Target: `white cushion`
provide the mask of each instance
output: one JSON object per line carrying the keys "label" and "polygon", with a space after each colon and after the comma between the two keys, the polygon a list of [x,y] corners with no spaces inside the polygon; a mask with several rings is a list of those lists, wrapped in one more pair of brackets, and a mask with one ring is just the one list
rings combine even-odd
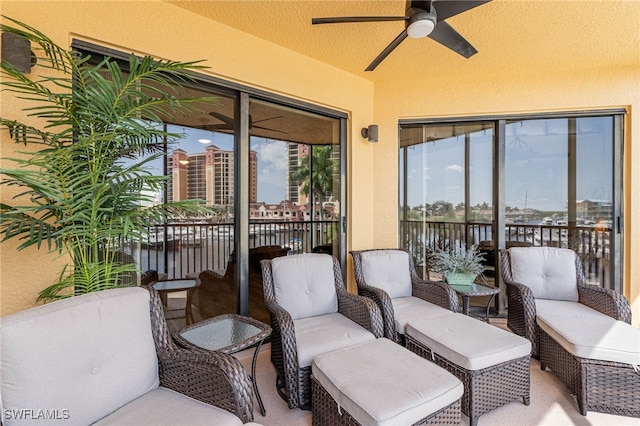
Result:
{"label": "white cushion", "polygon": [[400,298],[392,299],[392,304],[394,311],[394,324],[396,332],[401,334],[405,334],[406,324],[415,320],[438,318],[454,314],[453,312],[439,306],[426,301],[417,297],[410,296]]}
{"label": "white cushion", "polygon": [[370,340],[374,340],[375,336],[367,330],[343,315],[338,313],[334,313],[326,315],[295,320],[294,321],[299,368],[310,366],[313,360],[316,356],[327,352],[361,343]]}
{"label": "white cushion", "polygon": [[[91,424],[136,398],[158,387],[158,367],[150,320],[149,292],[141,288],[136,287],[101,291],[58,301],[0,318],[0,365],[2,409],[34,408],[67,410],[71,419],[47,420],[47,424]],[[14,423],[7,418],[4,425]]]}
{"label": "white cushion", "polygon": [[640,366],[640,331],[627,323],[618,321],[587,306],[580,303],[561,301],[536,300],[536,308],[537,324],[567,351],[577,357],[630,364]]}
{"label": "white cushion", "polygon": [[382,289],[392,298],[403,297],[407,297],[412,295],[412,284],[409,269],[409,260],[407,252],[399,250],[373,250],[360,253],[362,265],[362,271],[365,283],[370,286]]}
{"label": "white cushion", "polygon": [[435,353],[455,364],[467,370],[479,370],[529,355],[531,351],[531,344],[529,340],[483,322],[462,314],[456,313],[443,318],[414,320],[406,326],[406,335],[410,336]]}
{"label": "white cushion", "polygon": [[152,426],[159,425],[206,425],[239,426],[243,424],[240,418],[227,411],[191,398],[167,388],[160,387],[132,401],[118,410],[95,423],[99,426],[114,425],[147,425]]}
{"label": "white cushion", "polygon": [[515,247],[509,249],[512,276],[514,281],[529,287],[536,299],[564,300],[578,302],[578,295],[575,262],[575,253],[569,249],[545,247]]}
{"label": "white cushion", "polygon": [[387,339],[383,338],[316,357],[312,366],[312,373],[325,390],[332,396],[339,406],[343,407],[362,425],[405,425],[412,424],[460,399],[463,393],[463,385],[455,376]]}
{"label": "white cushion", "polygon": [[271,260],[273,280],[276,301],[282,307],[287,310],[293,319],[305,318],[339,311],[338,307],[332,256],[325,254],[299,254],[299,255],[280,257]]}

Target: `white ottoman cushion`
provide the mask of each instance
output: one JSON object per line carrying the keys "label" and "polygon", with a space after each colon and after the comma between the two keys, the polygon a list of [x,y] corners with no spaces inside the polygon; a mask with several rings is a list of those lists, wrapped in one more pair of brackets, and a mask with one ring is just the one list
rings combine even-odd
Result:
{"label": "white ottoman cushion", "polygon": [[453,312],[431,303],[417,297],[410,296],[408,297],[396,298],[391,300],[394,311],[394,325],[397,332],[401,334],[405,334],[405,330],[407,323],[424,318],[430,319],[442,317],[455,314]]}
{"label": "white ottoman cushion", "polygon": [[537,325],[549,335],[568,352],[575,356],[582,358],[616,362],[640,366],[640,330],[622,321],[618,321],[587,306],[580,303],[563,301],[536,300]]}
{"label": "white ottoman cushion", "polygon": [[465,315],[456,313],[443,318],[414,320],[406,326],[406,334],[410,336],[440,356],[467,370],[479,370],[529,355],[531,351],[531,345],[529,340]]}
{"label": "white ottoman cushion", "polygon": [[373,341],[318,356],[312,364],[312,374],[337,403],[346,410],[363,426],[374,425],[406,425],[411,424],[457,401],[463,394],[463,385],[457,378],[445,370],[385,338],[380,338]]}
{"label": "white ottoman cushion", "polygon": [[334,313],[315,317],[305,318],[294,321],[299,367],[302,368],[310,366],[313,360],[317,355],[345,347],[354,345],[375,339],[375,335],[343,315],[338,313]]}

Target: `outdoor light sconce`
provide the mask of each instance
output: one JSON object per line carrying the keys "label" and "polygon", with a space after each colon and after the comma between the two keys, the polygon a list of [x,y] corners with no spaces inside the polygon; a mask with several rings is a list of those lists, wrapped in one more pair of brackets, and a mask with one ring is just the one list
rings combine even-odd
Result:
{"label": "outdoor light sconce", "polygon": [[361,129],[361,134],[363,138],[367,138],[369,142],[373,143],[378,142],[378,125],[373,124]]}
{"label": "outdoor light sconce", "polygon": [[2,32],[1,37],[2,45],[0,55],[2,61],[11,65],[21,72],[24,73],[30,73],[31,67],[35,65],[37,60],[31,49],[30,41],[26,38],[16,33]]}

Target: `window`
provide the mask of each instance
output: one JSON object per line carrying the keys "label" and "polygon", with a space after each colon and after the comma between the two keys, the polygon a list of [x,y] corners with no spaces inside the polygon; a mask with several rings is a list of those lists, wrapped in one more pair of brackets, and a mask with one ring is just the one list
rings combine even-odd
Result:
{"label": "window", "polygon": [[[152,165],[153,172],[167,177],[166,191],[157,197],[157,202],[199,199],[210,209],[208,214],[194,218],[173,217],[165,223],[150,224],[148,238],[140,245],[128,243],[121,248],[134,256],[140,270],[154,269],[173,278],[196,276],[203,270],[212,270],[224,278],[216,282],[208,300],[203,280],[199,299],[201,315],[205,317],[232,312],[251,315],[267,323],[269,319],[263,301],[259,259],[311,251],[317,246],[331,245],[333,254],[345,262],[344,230],[336,225],[344,218],[345,192],[346,114],[202,75],[194,75],[194,81],[183,90],[188,97],[214,96],[218,101],[199,105],[200,111],[185,117],[166,117],[163,124],[167,130],[183,136],[176,144],[165,144],[166,158]],[[74,49],[91,55],[97,61],[106,56],[125,61],[128,55],[81,41],[73,41]]]}
{"label": "window", "polygon": [[423,274],[429,274],[427,255],[437,244],[462,245],[476,244],[491,248],[494,255],[497,250],[516,244],[570,248],[580,254],[589,282],[621,291],[622,239],[621,157],[623,111],[604,111],[585,114],[545,115],[458,121],[407,120],[400,123],[400,243],[412,252]]}

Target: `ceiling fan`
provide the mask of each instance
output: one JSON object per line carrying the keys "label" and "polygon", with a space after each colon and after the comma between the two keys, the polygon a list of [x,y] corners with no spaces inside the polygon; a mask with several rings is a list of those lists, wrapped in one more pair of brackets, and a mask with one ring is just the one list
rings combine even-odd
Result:
{"label": "ceiling fan", "polygon": [[372,61],[365,71],[373,71],[407,36],[413,38],[423,38],[427,36],[466,58],[473,56],[477,51],[471,44],[444,20],[486,3],[491,0],[472,0],[468,1],[458,0],[430,0],[424,1],[408,0],[405,16],[364,16],[312,18],[312,24],[350,23],[359,22],[405,21],[406,28]]}
{"label": "ceiling fan", "polygon": [[[208,125],[202,126],[207,130],[229,130],[233,131],[235,123],[234,118],[226,116],[220,113],[212,111],[208,114],[221,121],[222,121],[222,124],[218,124]],[[253,128],[259,129],[266,130],[279,133],[286,134],[287,132],[267,127],[256,125],[256,123],[260,123],[271,120],[283,118],[284,116],[280,115],[259,120],[253,121],[251,115],[249,115],[249,131]]]}

